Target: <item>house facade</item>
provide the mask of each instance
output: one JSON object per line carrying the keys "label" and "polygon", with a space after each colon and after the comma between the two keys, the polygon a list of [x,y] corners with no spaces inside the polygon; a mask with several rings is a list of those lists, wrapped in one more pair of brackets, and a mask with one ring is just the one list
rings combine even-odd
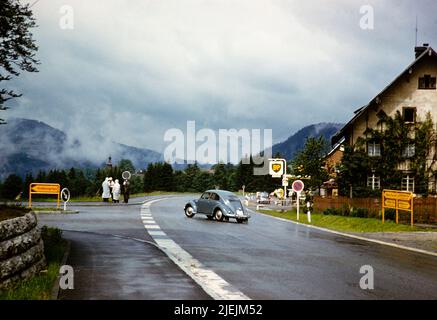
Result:
{"label": "house facade", "polygon": [[[366,105],[356,110],[352,119],[332,137],[331,145],[337,145],[342,142],[347,145],[355,146],[360,138],[366,138],[366,152],[369,157],[379,157],[380,161],[384,161],[384,149],[380,141],[369,141],[369,129],[384,132],[384,124],[380,120],[382,115],[394,118],[398,112],[403,119],[403,126],[410,128],[412,141],[414,141],[414,128],[421,123],[430,115],[434,126],[433,130],[436,130],[437,118],[437,92],[436,88],[437,66],[437,53],[429,46],[425,44],[415,48],[415,59],[409,66]],[[397,168],[403,175],[398,189],[415,192],[416,181],[417,177],[411,174],[411,166],[408,159],[414,156],[416,151],[414,142],[406,144],[402,153],[405,157],[405,161],[399,163]],[[369,172],[366,183],[368,187],[374,190],[381,188],[381,182],[378,173]],[[436,193],[437,178],[434,173],[429,173],[428,182],[429,191]],[[433,150],[429,150],[426,161],[429,167],[435,167],[435,146],[431,146]]]}

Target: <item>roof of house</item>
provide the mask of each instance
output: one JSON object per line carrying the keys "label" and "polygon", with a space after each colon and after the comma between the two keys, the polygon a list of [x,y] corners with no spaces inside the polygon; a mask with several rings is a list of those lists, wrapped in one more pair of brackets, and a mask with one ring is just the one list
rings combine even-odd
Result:
{"label": "roof of house", "polygon": [[324,157],[324,159],[325,159],[331,156],[334,152],[338,150],[342,151],[344,151],[340,149],[340,148],[345,140],[344,138],[341,138],[332,148]]}
{"label": "roof of house", "polygon": [[345,135],[345,131],[351,127],[355,122],[359,118],[377,101],[377,99],[393,85],[407,72],[409,72],[410,69],[427,55],[433,55],[437,56],[436,50],[435,52],[432,47],[428,46],[426,50],[421,54],[402,72],[391,82],[379,93],[366,105],[361,107],[355,111],[354,110],[354,115],[352,119],[342,128],[331,138],[331,144],[334,145],[338,143]]}

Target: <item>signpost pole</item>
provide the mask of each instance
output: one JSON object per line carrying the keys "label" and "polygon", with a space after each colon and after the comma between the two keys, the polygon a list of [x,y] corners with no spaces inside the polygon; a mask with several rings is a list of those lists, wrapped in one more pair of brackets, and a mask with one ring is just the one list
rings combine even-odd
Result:
{"label": "signpost pole", "polygon": [[33,183],[29,184],[29,208],[31,208],[32,202],[32,195],[31,188],[32,184]]}
{"label": "signpost pole", "polygon": [[283,205],[287,206],[286,205],[287,197],[287,187],[285,183],[284,184],[284,179],[287,179],[287,166],[286,161],[285,159],[281,159],[283,163],[284,169],[284,173],[282,177],[283,178],[283,182],[284,186],[283,185],[284,191],[284,197],[283,195],[284,201]]}
{"label": "signpost pole", "polygon": [[384,216],[385,212],[384,207],[384,190],[382,193],[382,224],[384,224]]}
{"label": "signpost pole", "polygon": [[296,198],[297,204],[297,219],[299,222],[299,216],[300,200],[300,196],[301,192],[296,192],[297,196],[297,200]]}
{"label": "signpost pole", "polygon": [[414,223],[413,218],[413,211],[414,213],[413,208],[414,202],[414,198],[412,198],[411,201],[411,225],[412,227]]}
{"label": "signpost pole", "polygon": [[307,203],[307,207],[308,209],[307,214],[308,222],[311,223],[311,204],[309,200]]}

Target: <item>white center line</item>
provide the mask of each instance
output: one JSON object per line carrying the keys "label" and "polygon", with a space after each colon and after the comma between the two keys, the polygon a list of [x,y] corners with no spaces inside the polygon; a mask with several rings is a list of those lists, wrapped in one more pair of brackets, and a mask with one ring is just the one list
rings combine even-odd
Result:
{"label": "white center line", "polygon": [[[205,267],[201,262],[194,258],[186,251],[164,233],[166,232],[151,230],[149,229],[160,229],[159,225],[150,225],[143,221],[145,227],[149,234],[154,240],[163,250],[173,262],[177,265],[189,276],[197,283],[213,298],[217,300],[250,300],[250,298],[231,285],[213,271]],[[156,199],[142,205],[141,214],[145,212],[150,212],[150,207],[153,203],[166,199]],[[166,236],[163,238],[155,238],[155,236]]]}

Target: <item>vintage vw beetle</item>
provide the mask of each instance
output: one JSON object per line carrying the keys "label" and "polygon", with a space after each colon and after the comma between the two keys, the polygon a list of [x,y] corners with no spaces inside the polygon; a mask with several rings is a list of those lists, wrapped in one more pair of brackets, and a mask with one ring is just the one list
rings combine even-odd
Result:
{"label": "vintage vw beetle", "polygon": [[202,214],[206,215],[208,219],[214,219],[218,221],[227,220],[230,218],[235,218],[238,223],[247,222],[250,216],[246,209],[243,206],[239,198],[231,192],[222,190],[208,190],[203,193],[199,199],[189,201],[184,207],[185,215],[190,218],[194,217],[195,214]]}

